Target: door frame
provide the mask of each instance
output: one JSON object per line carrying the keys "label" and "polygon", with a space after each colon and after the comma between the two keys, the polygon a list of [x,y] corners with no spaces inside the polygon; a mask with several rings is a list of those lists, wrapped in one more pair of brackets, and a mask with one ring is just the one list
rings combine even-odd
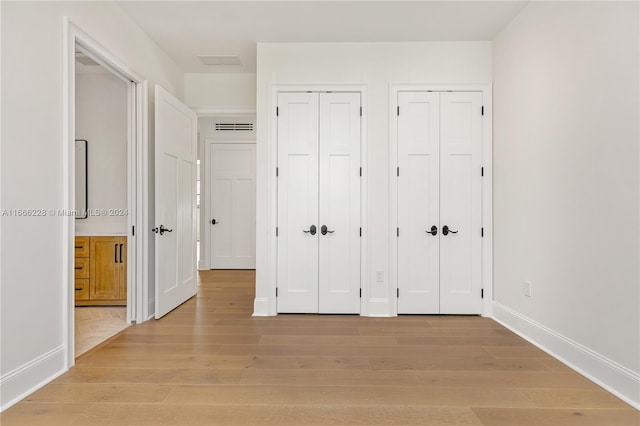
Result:
{"label": "door frame", "polygon": [[[256,140],[237,139],[239,140],[204,138],[203,140],[204,158],[200,159],[201,174],[206,182],[203,187],[203,180],[200,181],[200,208],[202,232],[201,233],[201,244],[200,249],[202,253],[204,247],[206,256],[203,260],[203,264],[206,265],[206,269],[212,269],[213,241],[211,235],[211,229],[207,227],[210,223],[209,221],[213,214],[211,206],[212,204],[212,189],[209,185],[213,169],[213,164],[209,164],[212,149],[211,144],[244,145],[250,144],[257,147]],[[256,171],[254,168],[254,185],[256,180]],[[206,197],[203,198],[203,191],[206,191]],[[254,257],[255,255],[255,239],[254,241]],[[256,194],[254,192],[254,206]],[[203,199],[205,204],[203,210]],[[255,219],[255,210],[254,212],[254,221]]]}
{"label": "door frame", "polygon": [[[269,117],[267,121],[269,128],[264,130],[268,135],[267,153],[268,159],[268,175],[266,196],[268,200],[267,225],[268,233],[266,248],[266,288],[259,288],[256,280],[256,298],[254,304],[254,316],[277,316],[277,301],[276,297],[277,277],[277,241],[275,230],[277,223],[277,179],[276,175],[277,159],[277,122],[276,111],[278,100],[278,92],[356,92],[360,93],[363,111],[361,121],[361,163],[363,169],[361,187],[361,224],[363,231],[361,241],[361,256],[360,275],[362,294],[360,305],[360,316],[369,316],[371,311],[370,304],[368,271],[369,267],[368,219],[369,203],[369,175],[370,153],[368,147],[368,113],[369,109],[368,98],[369,85],[365,83],[270,83],[269,88]],[[266,298],[257,296],[266,294]]]}
{"label": "door frame", "polygon": [[[482,239],[481,284],[484,294],[482,301],[482,316],[492,317],[493,283],[493,227],[492,190],[493,186],[492,157],[492,84],[442,84],[430,83],[418,84],[392,83],[390,87],[389,108],[389,180],[390,184],[389,221],[389,300],[397,300],[398,283],[397,278],[397,262],[398,244],[396,234],[398,223],[397,209],[398,205],[397,199],[398,195],[396,180],[398,158],[397,153],[398,144],[397,137],[397,115],[396,111],[398,92],[405,91],[429,91],[482,92],[484,113],[482,120],[482,147],[481,162],[484,169],[484,174],[482,179],[481,210],[484,235]],[[390,303],[390,316],[398,316],[397,303]]]}
{"label": "door frame", "polygon": [[[62,119],[63,183],[62,204],[63,210],[72,211],[75,207],[75,82],[75,50],[77,46],[87,55],[111,72],[128,83],[127,201],[128,205],[127,230],[127,323],[140,323],[148,319],[149,307],[147,301],[149,297],[148,251],[149,245],[148,220],[149,198],[147,189],[149,185],[148,142],[148,82],[128,65],[122,62],[96,40],[65,16],[63,20],[62,81],[63,98]],[[74,258],[75,220],[73,216],[65,216],[62,220],[61,272],[62,276],[62,308],[63,344],[67,369],[75,364],[75,340],[74,331],[75,323]]]}
{"label": "door frame", "polygon": [[[205,230],[208,221],[204,218],[210,217],[211,213],[209,207],[208,181],[210,174],[210,167],[208,163],[208,145],[210,142],[221,143],[252,143],[256,145],[257,152],[257,140],[223,140],[203,137],[203,132],[200,128],[200,118],[241,119],[252,119],[255,125],[257,120],[256,109],[251,107],[221,107],[201,107],[192,109],[198,117],[198,159],[200,162],[200,173],[197,179],[200,179],[200,232],[199,236],[200,242],[200,255],[198,259],[197,266],[198,270],[210,270],[210,236]],[[257,166],[256,168],[256,184],[257,182]]]}

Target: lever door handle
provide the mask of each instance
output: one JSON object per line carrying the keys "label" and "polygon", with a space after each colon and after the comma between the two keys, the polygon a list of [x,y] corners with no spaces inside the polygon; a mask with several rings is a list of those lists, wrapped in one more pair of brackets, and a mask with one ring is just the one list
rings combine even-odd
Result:
{"label": "lever door handle", "polygon": [[326,225],[322,225],[321,228],[321,233],[322,235],[326,235],[328,233],[334,233],[335,231],[328,230],[327,226]]}
{"label": "lever door handle", "polygon": [[303,230],[304,233],[310,233],[311,235],[315,235],[317,231],[317,229],[315,225],[311,225],[309,229],[310,230]]}
{"label": "lever door handle", "polygon": [[166,228],[161,223],[159,230],[160,235],[163,235],[165,231],[166,232],[171,232],[174,230]]}
{"label": "lever door handle", "polygon": [[447,225],[444,225],[442,229],[442,232],[445,236],[449,234],[449,233],[456,234],[458,233],[458,231],[454,231],[450,229]]}
{"label": "lever door handle", "polygon": [[437,227],[435,225],[431,227],[430,230],[425,231],[425,232],[434,236],[436,236],[438,232]]}
{"label": "lever door handle", "polygon": [[214,225],[221,223],[217,221],[216,220],[214,217],[211,221],[211,224]]}

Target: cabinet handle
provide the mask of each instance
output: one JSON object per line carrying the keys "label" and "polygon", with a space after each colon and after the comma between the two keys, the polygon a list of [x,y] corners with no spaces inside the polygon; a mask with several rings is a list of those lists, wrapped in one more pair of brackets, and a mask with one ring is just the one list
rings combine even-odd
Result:
{"label": "cabinet handle", "polygon": [[122,254],[123,244],[120,244],[120,249],[119,253],[120,261],[119,263],[123,263],[122,256]]}
{"label": "cabinet handle", "polygon": [[85,247],[82,245],[78,245],[80,246],[76,245],[75,248],[77,249],[81,249]]}
{"label": "cabinet handle", "polygon": [[83,266],[75,266],[75,270],[82,270],[83,268]]}
{"label": "cabinet handle", "polygon": [[114,263],[118,263],[117,254],[118,253],[117,250],[118,244],[114,244]]}
{"label": "cabinet handle", "polygon": [[84,289],[82,288],[75,288],[75,291],[81,291]]}

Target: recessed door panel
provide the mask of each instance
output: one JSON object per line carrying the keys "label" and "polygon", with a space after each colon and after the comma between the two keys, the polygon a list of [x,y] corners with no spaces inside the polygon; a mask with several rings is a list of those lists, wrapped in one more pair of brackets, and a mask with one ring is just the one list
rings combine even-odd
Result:
{"label": "recessed door panel", "polygon": [[317,194],[317,182],[308,172],[309,168],[313,168],[309,160],[309,156],[294,155],[289,156],[287,166],[288,173],[287,186],[282,189],[288,200],[288,210],[282,214],[283,223],[281,234],[291,248],[288,252],[287,266],[285,270],[288,291],[299,292],[317,292],[317,263],[317,235],[311,235],[311,231],[307,232],[313,224],[317,224],[316,200],[310,200],[310,194]]}
{"label": "recessed door panel", "polygon": [[[158,208],[162,209],[162,222],[167,228],[172,229],[176,228],[178,212],[178,164],[179,160],[176,156],[165,152],[162,156],[163,173],[159,176],[162,181],[162,193],[163,201]],[[178,247],[176,237],[177,233],[168,233],[164,232],[163,241],[164,245],[162,253],[168,260],[157,265],[162,272],[159,278],[159,282],[161,294],[170,292],[178,287]]]}
{"label": "recessed door panel", "polygon": [[446,209],[447,224],[452,230],[447,236],[442,236],[441,251],[441,281],[443,289],[453,297],[457,295],[470,293],[472,289],[472,254],[470,241],[473,227],[473,215],[471,199],[472,193],[472,156],[458,154],[450,156],[447,170],[443,172],[443,181],[446,194],[445,199],[452,208]]}
{"label": "recessed door panel", "polygon": [[[212,189],[213,195],[210,199],[212,204],[211,208],[212,216],[210,221],[212,253],[211,265],[212,269],[227,269],[228,264],[232,262],[233,254],[233,233],[229,221],[233,214],[233,179],[228,177],[214,177],[214,182],[212,182]],[[215,220],[215,224],[211,221]]]}
{"label": "recessed door panel", "polygon": [[428,233],[432,226],[439,227],[439,94],[428,92],[399,92],[398,103],[401,112],[399,116],[397,129],[399,174],[398,179],[398,287],[400,296],[398,300],[398,313],[415,314],[439,313],[439,236]]}
{"label": "recessed door panel", "polygon": [[178,267],[178,281],[180,287],[196,282],[196,269],[192,266],[196,264],[196,246],[193,242],[197,241],[196,229],[196,211],[194,207],[196,203],[195,185],[196,179],[196,163],[195,159],[189,158],[183,158],[178,163],[179,167],[178,174],[178,229],[184,231],[175,233],[178,243],[179,262]]}

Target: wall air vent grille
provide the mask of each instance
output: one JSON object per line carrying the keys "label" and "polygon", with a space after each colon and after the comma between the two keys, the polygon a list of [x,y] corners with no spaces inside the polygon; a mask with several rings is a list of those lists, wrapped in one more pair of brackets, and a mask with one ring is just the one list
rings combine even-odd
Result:
{"label": "wall air vent grille", "polygon": [[215,123],[215,132],[222,131],[254,131],[254,123]]}

